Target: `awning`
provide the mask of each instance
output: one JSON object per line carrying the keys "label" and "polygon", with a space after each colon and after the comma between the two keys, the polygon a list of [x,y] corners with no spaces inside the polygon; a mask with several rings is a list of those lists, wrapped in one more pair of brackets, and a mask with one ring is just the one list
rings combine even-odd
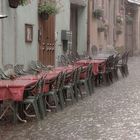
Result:
{"label": "awning", "polygon": [[73,4],[80,6],[86,6],[86,0],[70,0],[70,3]]}
{"label": "awning", "polygon": [[128,0],[128,2],[135,4],[140,5],[140,0]]}

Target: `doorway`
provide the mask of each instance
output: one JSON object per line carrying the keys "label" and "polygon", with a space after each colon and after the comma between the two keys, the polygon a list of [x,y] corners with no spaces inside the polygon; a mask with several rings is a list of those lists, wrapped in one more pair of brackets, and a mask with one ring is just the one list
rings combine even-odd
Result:
{"label": "doorway", "polygon": [[71,47],[72,52],[77,52],[77,39],[78,25],[78,6],[77,6],[73,4],[71,4],[71,8],[70,23],[70,29],[72,32],[72,49]]}
{"label": "doorway", "polygon": [[48,20],[45,20],[39,17],[39,59],[41,62],[42,63],[45,65],[54,65],[55,63],[55,17],[53,16],[49,16]]}

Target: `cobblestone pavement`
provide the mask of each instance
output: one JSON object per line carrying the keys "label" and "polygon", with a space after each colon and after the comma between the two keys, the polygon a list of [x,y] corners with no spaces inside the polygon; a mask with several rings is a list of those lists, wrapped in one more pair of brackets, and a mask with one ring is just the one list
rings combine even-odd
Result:
{"label": "cobblestone pavement", "polygon": [[0,128],[0,140],[140,140],[140,57],[132,57],[129,62],[129,69],[130,75],[126,78],[120,77],[119,81],[115,82],[111,85],[106,87],[100,87],[95,89],[95,93],[90,97],[86,97],[82,100],[75,104],[67,107],[64,110],[57,113],[49,113],[45,120],[39,122],[35,121],[37,120],[31,121],[25,124],[19,123],[16,126],[11,124],[1,125]]}

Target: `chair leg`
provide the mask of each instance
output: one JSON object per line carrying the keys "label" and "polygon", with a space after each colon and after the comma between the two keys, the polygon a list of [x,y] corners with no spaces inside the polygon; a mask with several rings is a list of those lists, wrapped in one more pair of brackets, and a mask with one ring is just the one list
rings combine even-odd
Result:
{"label": "chair leg", "polygon": [[40,115],[38,106],[37,101],[34,101],[32,104],[34,108],[35,112],[36,115],[38,120],[40,120]]}
{"label": "chair leg", "polygon": [[125,76],[124,71],[124,67],[122,66],[119,68],[122,75],[123,78]]}
{"label": "chair leg", "polygon": [[79,82],[77,85],[77,90],[81,97],[82,100],[83,98],[83,96],[81,90]]}
{"label": "chair leg", "polygon": [[59,90],[58,93],[58,95],[60,103],[61,109],[64,109],[64,99],[62,90]]}
{"label": "chair leg", "polygon": [[58,111],[58,98],[56,92],[53,94],[52,94],[56,108],[56,111]]}
{"label": "chair leg", "polygon": [[15,124],[17,121],[18,108],[18,102],[14,102],[13,113],[14,120],[13,118]]}
{"label": "chair leg", "polygon": [[74,102],[74,91],[72,87],[70,87],[69,90],[71,97],[72,101],[72,105]]}
{"label": "chair leg", "polygon": [[124,66],[125,72],[125,76],[127,77],[129,73],[128,69],[128,65],[127,64]]}
{"label": "chair leg", "polygon": [[112,84],[113,82],[113,77],[112,72],[113,71],[109,72],[109,82],[110,80]]}
{"label": "chair leg", "polygon": [[100,74],[96,75],[95,75],[94,79],[95,83],[94,81],[95,85],[96,87],[99,83],[100,85],[100,78],[99,80]]}
{"label": "chair leg", "polygon": [[75,85],[73,87],[74,95],[76,99],[77,103],[78,101],[78,91],[79,93],[78,88],[75,82]]}
{"label": "chair leg", "polygon": [[40,95],[38,99],[38,104],[41,117],[41,119],[45,119],[43,118],[47,115],[46,114],[45,108],[43,100],[43,95]]}
{"label": "chair leg", "polygon": [[92,76],[89,80],[89,85],[91,94],[94,93],[94,78]]}
{"label": "chair leg", "polygon": [[109,73],[106,73],[105,75],[106,79],[105,77],[106,81],[106,85],[110,85],[110,82]]}
{"label": "chair leg", "polygon": [[84,83],[86,92],[90,95],[91,95],[88,83],[88,81],[85,81]]}
{"label": "chair leg", "polygon": [[116,67],[113,71],[115,80],[118,80],[118,69]]}

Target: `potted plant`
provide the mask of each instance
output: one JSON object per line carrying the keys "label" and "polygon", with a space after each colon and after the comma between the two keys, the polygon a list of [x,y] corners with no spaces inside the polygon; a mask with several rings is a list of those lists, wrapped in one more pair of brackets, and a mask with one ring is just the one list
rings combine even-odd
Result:
{"label": "potted plant", "polygon": [[124,23],[123,22],[123,17],[120,15],[119,14],[116,18],[116,22],[120,24]]}
{"label": "potted plant", "polygon": [[48,2],[50,1],[42,3],[38,6],[38,12],[41,17],[46,20],[48,19],[49,15],[54,15],[58,13],[58,11],[57,4],[53,2]]}
{"label": "potted plant", "polygon": [[19,0],[19,5],[24,6],[28,4],[28,0]]}
{"label": "potted plant", "polygon": [[101,19],[99,18],[103,17],[103,10],[101,9],[97,9],[93,11],[93,16],[98,19]]}
{"label": "potted plant", "polygon": [[9,0],[9,6],[12,8],[16,8],[20,5],[25,6],[28,2],[28,0]]}
{"label": "potted plant", "polygon": [[133,23],[133,19],[132,16],[128,15],[126,15],[125,19],[126,17],[126,23],[128,24],[132,24]]}
{"label": "potted plant", "polygon": [[17,8],[19,4],[19,1],[21,0],[9,0],[9,6],[12,8]]}

